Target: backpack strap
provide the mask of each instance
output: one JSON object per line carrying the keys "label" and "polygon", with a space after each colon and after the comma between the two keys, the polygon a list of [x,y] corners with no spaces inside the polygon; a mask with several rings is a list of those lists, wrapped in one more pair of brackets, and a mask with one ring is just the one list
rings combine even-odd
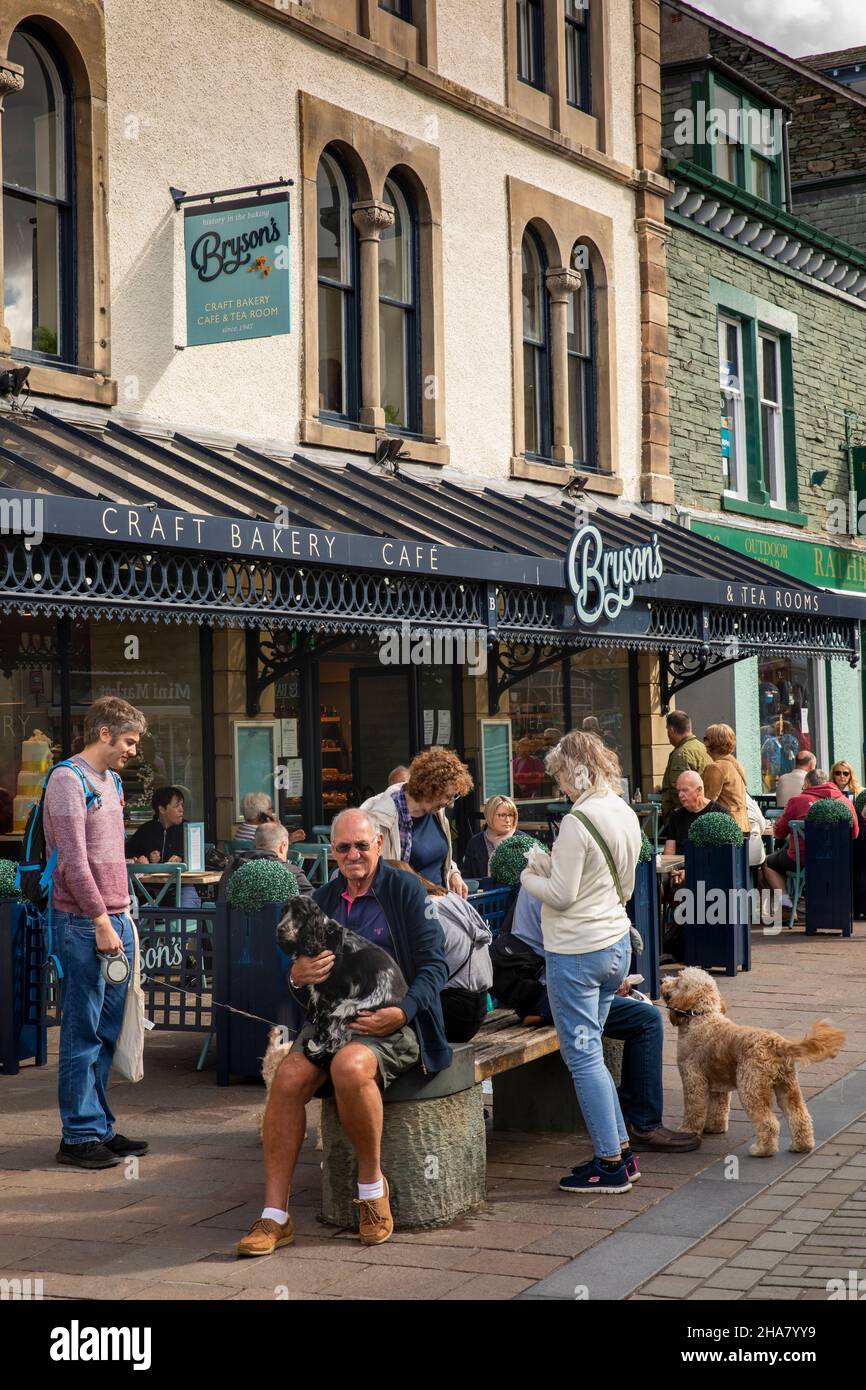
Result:
{"label": "backpack strap", "polygon": [[625,907],[626,901],[617,869],[610,850],[603,836],[591,819],[576,808],[572,808],[570,814],[574,815],[587,831],[595,842],[602,854],[612,877],[615,889],[621,906]]}

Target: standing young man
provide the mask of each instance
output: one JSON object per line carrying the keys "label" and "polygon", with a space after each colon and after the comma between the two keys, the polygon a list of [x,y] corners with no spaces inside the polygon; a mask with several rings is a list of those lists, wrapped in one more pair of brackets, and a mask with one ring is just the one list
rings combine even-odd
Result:
{"label": "standing young man", "polygon": [[[52,923],[63,973],[59,1071],[59,1101],[63,1136],[56,1161],[91,1170],[115,1166],[126,1156],[146,1153],[147,1142],[127,1139],[116,1133],[107,1095],[108,1076],[122,1020],[128,983],[114,984],[103,979],[98,953],[125,953],[132,969],[134,950],[119,773],[135,754],[147,723],[142,713],[124,700],[107,696],[95,702],[84,718],[84,749],[70,760],[79,771],[64,766],[51,773],[45,793],[44,824],[47,856],[59,852],[53,880]],[[82,776],[97,795],[88,806]]]}

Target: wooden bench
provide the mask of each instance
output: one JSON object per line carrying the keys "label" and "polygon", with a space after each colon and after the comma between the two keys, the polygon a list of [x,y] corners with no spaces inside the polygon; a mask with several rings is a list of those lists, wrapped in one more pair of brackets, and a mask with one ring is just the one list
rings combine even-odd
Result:
{"label": "wooden bench", "polygon": [[[525,1027],[511,1010],[500,1009],[490,1013],[472,1042],[455,1046],[452,1066],[429,1078],[416,1068],[400,1077],[385,1093],[381,1165],[390,1183],[392,1212],[398,1229],[446,1225],[480,1205],[486,1198],[486,1143],[482,1082],[493,1081],[493,1129],[586,1133],[571,1077],[560,1055],[557,1032],[553,1026]],[[321,1218],[329,1224],[357,1228],[356,1188],[357,1172],[354,1151],[340,1124],[335,1101],[327,1098],[322,1104],[323,1181]],[[605,1061],[618,1084],[621,1065],[622,1044],[604,1039]]]}

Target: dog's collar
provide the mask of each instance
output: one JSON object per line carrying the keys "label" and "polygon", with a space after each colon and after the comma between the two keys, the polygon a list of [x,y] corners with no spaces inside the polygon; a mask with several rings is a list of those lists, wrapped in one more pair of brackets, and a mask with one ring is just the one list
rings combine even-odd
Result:
{"label": "dog's collar", "polygon": [[682,1017],[692,1018],[696,1017],[707,1016],[709,1011],[685,1010],[679,1009],[668,1004],[666,1006],[670,1013],[676,1014]]}

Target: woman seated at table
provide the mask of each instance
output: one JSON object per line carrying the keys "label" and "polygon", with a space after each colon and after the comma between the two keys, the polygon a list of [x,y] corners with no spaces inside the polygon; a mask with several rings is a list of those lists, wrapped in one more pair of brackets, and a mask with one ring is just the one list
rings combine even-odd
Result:
{"label": "woman seated at table", "polygon": [[[279,823],[270,796],[261,792],[249,792],[242,798],[241,806],[244,819],[235,828],[234,839],[240,841],[248,841],[252,847],[259,824]],[[290,832],[290,843],[303,842],[306,838],[306,832],[301,828]]]}
{"label": "woman seated at table", "polygon": [[[139,864],[156,863],[162,864],[182,862],[184,851],[183,821],[184,817],[184,798],[182,790],[175,786],[164,786],[154,791],[151,801],[154,816],[126,840],[126,861]],[[201,905],[199,896],[192,884],[184,884],[181,893],[181,906],[195,908]],[[162,900],[165,905],[174,905],[174,895],[169,891]]]}
{"label": "woman seated at table", "polygon": [[488,799],[483,808],[483,815],[485,828],[470,839],[464,856],[463,867],[464,877],[478,879],[488,876],[490,859],[501,842],[515,833],[518,825],[518,809],[513,800],[503,795],[494,795]]}

